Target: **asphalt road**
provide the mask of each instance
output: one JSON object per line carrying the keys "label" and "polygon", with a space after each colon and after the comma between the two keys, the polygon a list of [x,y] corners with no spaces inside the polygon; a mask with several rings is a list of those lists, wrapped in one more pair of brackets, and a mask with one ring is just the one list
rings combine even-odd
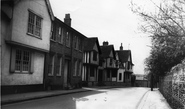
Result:
{"label": "asphalt road", "polygon": [[144,95],[148,90],[144,88],[115,88],[111,89],[99,89],[91,91],[78,93],[63,95],[52,97],[34,100],[11,104],[2,106],[2,109],[136,109]]}

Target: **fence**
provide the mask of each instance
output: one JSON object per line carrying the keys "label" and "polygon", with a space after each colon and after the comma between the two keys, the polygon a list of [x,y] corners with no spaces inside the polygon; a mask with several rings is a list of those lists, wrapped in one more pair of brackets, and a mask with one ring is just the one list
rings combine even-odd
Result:
{"label": "fence", "polygon": [[171,70],[164,78],[160,78],[160,90],[161,92],[167,100],[169,104],[170,104],[173,109],[185,109],[185,62],[181,62],[183,63],[179,64],[171,69]]}

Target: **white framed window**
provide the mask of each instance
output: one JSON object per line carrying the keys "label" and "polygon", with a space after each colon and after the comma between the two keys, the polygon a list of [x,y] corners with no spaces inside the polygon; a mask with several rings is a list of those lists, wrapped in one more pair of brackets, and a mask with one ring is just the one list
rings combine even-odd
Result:
{"label": "white framed window", "polygon": [[58,30],[59,43],[63,44],[63,28],[59,27]]}
{"label": "white framed window", "polygon": [[69,32],[66,32],[66,46],[69,47],[70,47],[71,42],[70,41],[71,37]]}
{"label": "white framed window", "polygon": [[41,29],[42,21],[42,17],[41,17],[30,11],[27,12],[29,12],[28,21],[28,28],[27,33],[37,37],[41,38],[41,33],[42,27]]}
{"label": "white framed window", "polygon": [[15,73],[33,73],[33,57],[34,59],[33,54],[31,51],[23,49],[13,48],[12,47],[11,60],[10,72]]}

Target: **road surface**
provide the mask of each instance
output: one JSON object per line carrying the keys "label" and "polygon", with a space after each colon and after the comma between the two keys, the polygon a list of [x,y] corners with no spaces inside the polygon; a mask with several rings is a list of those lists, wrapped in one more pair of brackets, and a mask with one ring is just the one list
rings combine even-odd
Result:
{"label": "road surface", "polygon": [[17,103],[14,104],[10,104],[2,106],[2,109],[137,109],[138,106],[144,96],[149,90],[150,89],[144,88],[114,88],[112,89],[95,89],[92,91],[78,93],[63,95],[34,100]]}

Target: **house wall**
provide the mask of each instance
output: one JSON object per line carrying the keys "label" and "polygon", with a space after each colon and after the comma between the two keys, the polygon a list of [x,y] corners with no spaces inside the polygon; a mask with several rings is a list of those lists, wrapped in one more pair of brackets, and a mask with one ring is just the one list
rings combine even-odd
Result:
{"label": "house wall", "polygon": [[111,58],[107,58],[107,62],[106,60],[107,64],[107,67],[110,68],[115,68],[116,67],[115,65],[115,61],[116,60],[112,59],[112,65],[110,65],[110,62]]}
{"label": "house wall", "polygon": [[[33,47],[40,48],[45,50],[49,50],[49,39],[51,23],[49,14],[48,14],[46,6],[45,1],[44,1],[25,0],[27,1],[20,1],[16,3],[15,4],[13,12],[13,18],[8,20],[4,20],[7,19],[3,14],[1,21],[2,26],[1,30],[2,42],[2,58],[2,64],[3,62],[2,69],[2,86],[17,85],[25,85],[42,84],[43,82],[44,63],[45,59],[45,53],[32,49],[27,48],[22,46],[14,45],[13,46],[5,42],[8,41],[13,41]],[[30,51],[34,56],[33,60],[31,60],[31,63],[33,63],[33,73],[23,73],[25,74],[19,73],[10,73],[10,69],[11,59],[12,50],[14,46],[19,47],[17,48],[23,49],[22,48]],[[38,38],[27,35],[28,12],[28,8],[32,10],[36,13],[42,16],[43,20],[42,21],[42,39],[38,39]],[[9,31],[13,30],[12,31],[12,32]]]}
{"label": "house wall", "polygon": [[[126,70],[122,69],[118,69],[117,80],[117,82],[123,82],[124,80],[124,71]],[[120,77],[120,73],[122,77],[121,76],[121,80],[119,79]]]}
{"label": "house wall", "polygon": [[93,58],[94,54],[93,56],[93,51],[91,51],[90,54],[90,63],[98,65],[99,63],[99,56],[97,51],[97,61],[94,61]]}
{"label": "house wall", "polygon": [[[12,34],[11,41],[13,41],[28,45],[34,47],[46,50],[49,50],[50,43],[49,43],[51,27],[51,22],[50,18],[46,4],[44,0],[22,0],[15,4],[13,14],[13,23]],[[27,10],[30,10],[34,12],[35,14],[39,15],[43,18],[42,21],[41,28],[42,26],[41,35],[41,39],[27,34],[28,24],[28,19],[29,11]]]}

